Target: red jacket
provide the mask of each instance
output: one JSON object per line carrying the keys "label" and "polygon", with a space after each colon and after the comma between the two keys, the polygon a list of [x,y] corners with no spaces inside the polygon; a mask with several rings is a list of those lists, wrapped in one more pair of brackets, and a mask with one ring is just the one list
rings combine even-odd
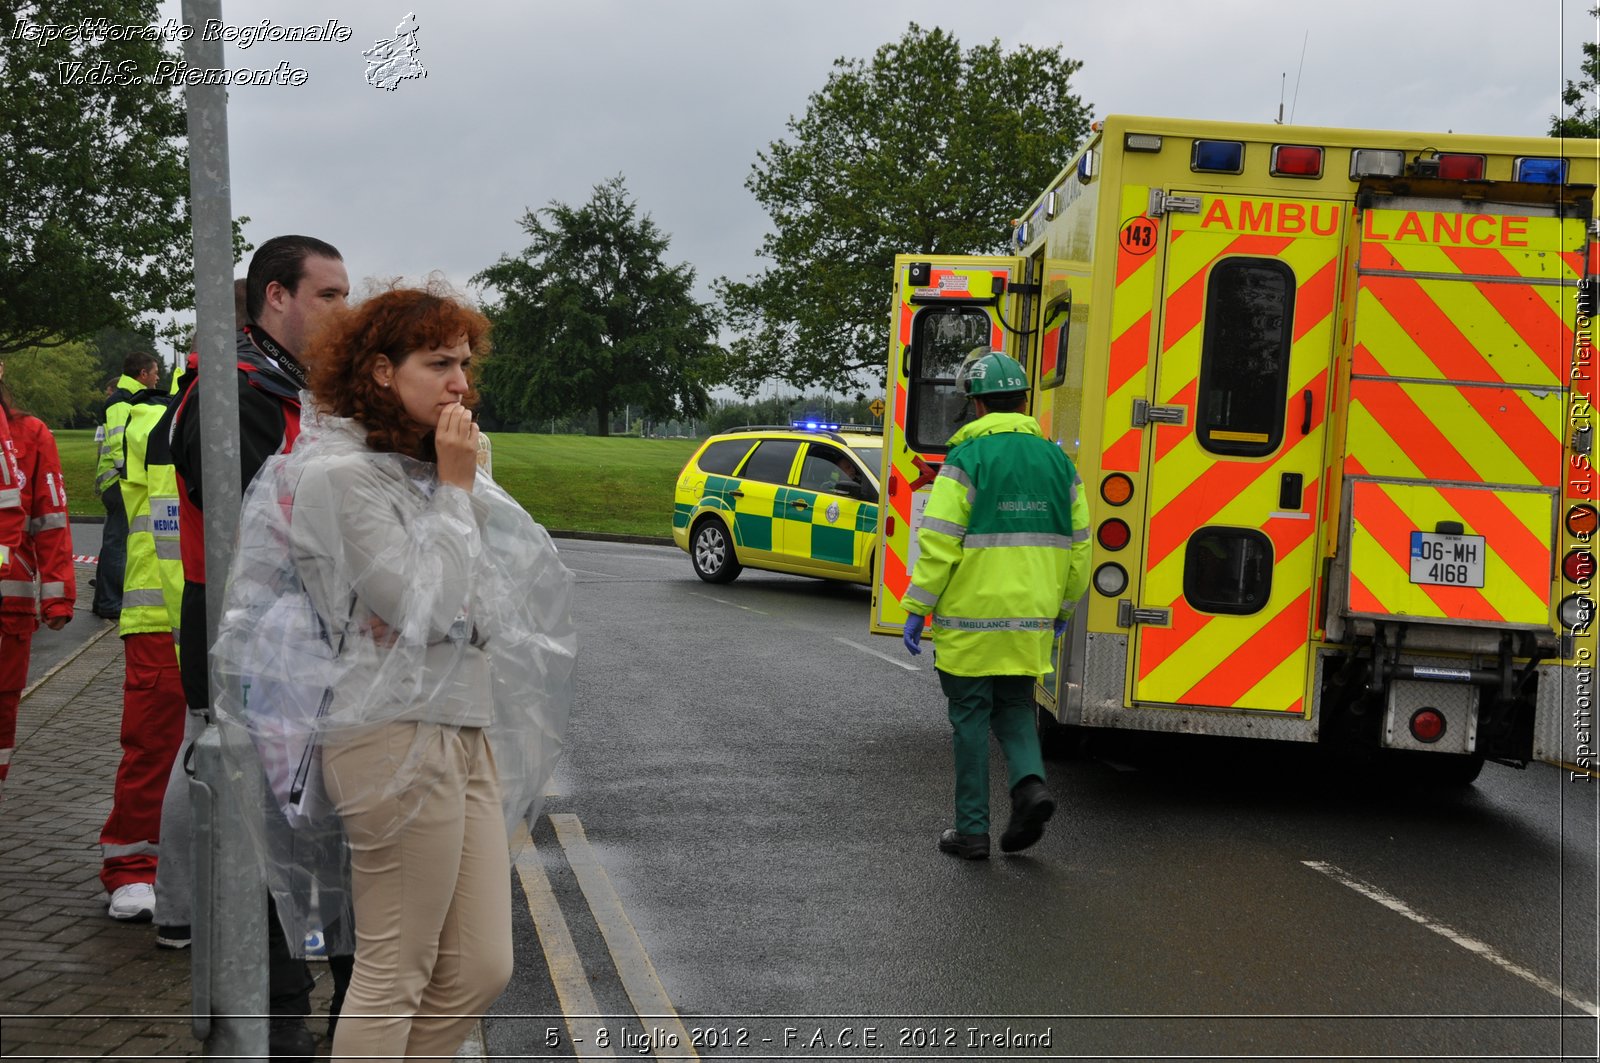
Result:
{"label": "red jacket", "polygon": [[[30,415],[15,415],[9,420],[0,409],[0,554],[6,555],[0,565],[0,614],[50,618],[71,616],[75,597],[75,578],[65,491],[55,440],[44,424]],[[41,585],[35,588],[36,575]]]}

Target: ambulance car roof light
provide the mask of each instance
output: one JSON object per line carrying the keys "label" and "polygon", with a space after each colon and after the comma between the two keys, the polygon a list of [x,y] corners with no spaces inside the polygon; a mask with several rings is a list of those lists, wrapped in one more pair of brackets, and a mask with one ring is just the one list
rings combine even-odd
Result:
{"label": "ambulance car roof light", "polygon": [[1513,168],[1514,180],[1526,183],[1563,184],[1566,178],[1566,160],[1561,158],[1541,157],[1520,157],[1514,160]]}
{"label": "ambulance car roof light", "polygon": [[1153,153],[1158,152],[1162,149],[1163,138],[1159,135],[1135,133],[1125,134],[1124,143],[1125,150],[1132,152],[1142,152]]}
{"label": "ambulance car roof light", "polygon": [[1094,154],[1093,150],[1088,150],[1079,158],[1077,166],[1077,175],[1080,182],[1086,184],[1091,181],[1095,173]]}
{"label": "ambulance car roof light", "polygon": [[1195,140],[1191,158],[1191,170],[1195,172],[1238,174],[1243,172],[1244,145],[1240,142],[1201,140]]}
{"label": "ambulance car roof light", "polygon": [[1298,145],[1273,145],[1270,172],[1272,176],[1288,176],[1314,178],[1321,177],[1323,162],[1323,152],[1322,147]]}
{"label": "ambulance car roof light", "polygon": [[1354,149],[1351,154],[1350,179],[1357,179],[1371,176],[1396,177],[1403,173],[1405,164],[1404,152],[1397,149],[1366,149]]}

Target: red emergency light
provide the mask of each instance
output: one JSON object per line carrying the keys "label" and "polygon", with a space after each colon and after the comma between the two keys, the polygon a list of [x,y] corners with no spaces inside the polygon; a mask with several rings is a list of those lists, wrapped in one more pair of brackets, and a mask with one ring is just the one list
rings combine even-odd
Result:
{"label": "red emergency light", "polygon": [[1321,147],[1290,145],[1275,145],[1272,152],[1271,171],[1272,176],[1320,177],[1323,163],[1323,151]]}
{"label": "red emergency light", "polygon": [[1446,729],[1446,721],[1443,715],[1433,708],[1425,707],[1416,711],[1410,719],[1410,732],[1418,742],[1431,743],[1438,741],[1443,735]]}
{"label": "red emergency light", "polygon": [[1439,178],[1449,180],[1481,180],[1484,176],[1486,162],[1485,156],[1473,154],[1449,153],[1442,153],[1437,156]]}

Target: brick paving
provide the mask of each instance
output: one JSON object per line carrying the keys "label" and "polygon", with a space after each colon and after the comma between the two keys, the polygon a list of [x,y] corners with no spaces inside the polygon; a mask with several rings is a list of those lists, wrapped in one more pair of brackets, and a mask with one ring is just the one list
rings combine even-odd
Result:
{"label": "brick paving", "polygon": [[[107,898],[99,881],[99,831],[109,811],[118,760],[123,668],[122,647],[112,624],[97,619],[87,610],[89,570],[80,566],[77,623],[103,625],[85,649],[27,692],[20,707],[17,746],[0,804],[0,1056],[7,1060],[135,1059],[198,1059],[203,1051],[190,1029],[190,951],[157,950],[153,924],[124,924],[107,917]],[[313,1012],[325,1016],[329,980],[325,965],[312,965],[319,982]],[[320,1034],[322,1022],[314,1015],[310,1027]]]}

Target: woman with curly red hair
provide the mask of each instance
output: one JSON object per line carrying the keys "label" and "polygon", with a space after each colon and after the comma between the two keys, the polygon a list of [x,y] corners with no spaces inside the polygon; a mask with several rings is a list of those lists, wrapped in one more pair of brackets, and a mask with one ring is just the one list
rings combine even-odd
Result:
{"label": "woman with curly red hair", "polygon": [[[574,640],[569,611],[570,578],[544,531],[477,467],[479,431],[470,412],[472,364],[487,350],[488,323],[481,313],[439,290],[400,289],[383,292],[343,315],[320,334],[308,356],[313,405],[293,452],[262,471],[246,500],[223,630],[214,653],[223,671],[256,689],[222,710],[257,736],[299,731],[307,759],[319,754],[328,812],[321,813],[304,792],[318,781],[314,767],[294,773],[297,788],[267,809],[296,825],[297,843],[265,830],[268,877],[291,943],[314,895],[325,913],[343,889],[339,859],[329,859],[329,836],[346,839],[355,930],[355,969],[335,1034],[333,1058],[452,1057],[476,1020],[498,998],[512,971],[508,832],[533,818],[565,731]],[[315,614],[313,653],[292,646],[283,603],[304,600]],[[288,683],[307,685],[321,698],[283,698]],[[317,706],[294,719],[291,701]]]}

